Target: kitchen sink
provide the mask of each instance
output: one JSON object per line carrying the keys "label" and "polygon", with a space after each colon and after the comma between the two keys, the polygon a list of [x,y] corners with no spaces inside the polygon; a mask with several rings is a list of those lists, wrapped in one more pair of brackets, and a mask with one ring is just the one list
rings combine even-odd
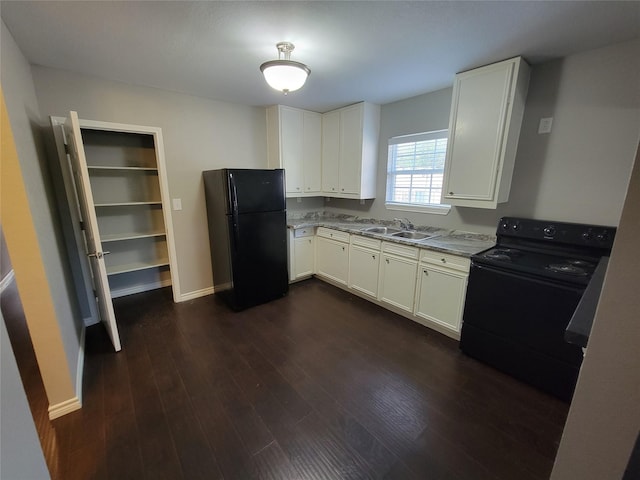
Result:
{"label": "kitchen sink", "polygon": [[403,232],[399,228],[379,226],[376,226],[372,227],[368,227],[361,229],[361,231],[371,233],[383,234],[387,235],[399,233]]}
{"label": "kitchen sink", "polygon": [[422,240],[430,238],[434,236],[434,235],[426,233],[414,231],[400,231],[393,233],[389,236],[415,240]]}

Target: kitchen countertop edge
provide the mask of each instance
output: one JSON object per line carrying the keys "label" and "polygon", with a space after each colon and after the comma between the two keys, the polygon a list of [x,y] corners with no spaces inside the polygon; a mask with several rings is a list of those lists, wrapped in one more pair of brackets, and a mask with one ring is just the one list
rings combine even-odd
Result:
{"label": "kitchen countertop edge", "polygon": [[454,255],[465,257],[470,257],[475,254],[492,247],[495,245],[495,236],[463,231],[442,229],[436,227],[422,226],[416,227],[416,231],[432,233],[437,236],[426,240],[416,241],[363,231],[361,229],[381,224],[372,222],[350,222],[321,219],[311,221],[307,219],[287,219],[287,227],[294,230],[305,228],[324,227],[372,238]]}

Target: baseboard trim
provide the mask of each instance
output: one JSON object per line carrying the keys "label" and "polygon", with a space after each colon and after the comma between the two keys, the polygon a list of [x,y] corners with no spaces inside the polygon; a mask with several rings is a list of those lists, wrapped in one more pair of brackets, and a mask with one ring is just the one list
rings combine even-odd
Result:
{"label": "baseboard trim", "polygon": [[183,294],[181,294],[179,298],[179,302],[182,302],[191,300],[205,296],[210,295],[214,293],[214,287],[210,287],[198,290],[197,290]]}
{"label": "baseboard trim", "polygon": [[347,285],[337,282],[330,278],[325,276],[316,274],[315,278],[324,282],[330,284],[347,292],[364,299],[381,307],[415,322],[425,327],[458,341],[460,340],[460,333],[425,318],[417,316],[410,312],[385,302],[380,301],[376,298],[352,288],[349,288]]}
{"label": "baseboard trim", "polygon": [[81,406],[82,404],[83,375],[85,356],[85,335],[86,329],[83,325],[81,332],[78,359],[77,363],[76,382],[76,397]]}
{"label": "baseboard trim", "polygon": [[81,408],[81,403],[78,397],[73,397],[73,398],[66,400],[55,405],[51,405],[48,409],[49,419],[52,420],[56,419]]}
{"label": "baseboard trim", "polygon": [[1,281],[0,279],[0,293],[4,292],[5,289],[14,281],[15,277],[15,273],[13,269],[12,268],[5,276]]}
{"label": "baseboard trim", "polygon": [[172,284],[170,279],[167,280],[145,284],[137,285],[133,287],[121,289],[111,289],[111,298],[117,298],[125,296],[148,291],[169,286]]}

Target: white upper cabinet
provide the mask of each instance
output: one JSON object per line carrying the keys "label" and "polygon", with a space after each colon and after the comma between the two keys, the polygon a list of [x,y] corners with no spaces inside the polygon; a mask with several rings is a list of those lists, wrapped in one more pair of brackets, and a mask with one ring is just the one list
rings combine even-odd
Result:
{"label": "white upper cabinet", "polygon": [[508,199],[528,86],[530,68],[521,57],[511,59],[458,74],[454,82],[449,128],[449,143],[446,157],[442,203],[459,206],[494,209]]}
{"label": "white upper cabinet", "polygon": [[321,188],[321,139],[322,115],[318,113],[275,104],[267,109],[267,124],[268,164],[269,168],[284,168],[285,172],[287,197],[310,196],[319,196]]}
{"label": "white upper cabinet", "polygon": [[323,114],[322,121],[322,191],[325,196],[343,198],[364,199],[375,198],[376,188],[376,172],[380,115],[380,106],[363,102]]}

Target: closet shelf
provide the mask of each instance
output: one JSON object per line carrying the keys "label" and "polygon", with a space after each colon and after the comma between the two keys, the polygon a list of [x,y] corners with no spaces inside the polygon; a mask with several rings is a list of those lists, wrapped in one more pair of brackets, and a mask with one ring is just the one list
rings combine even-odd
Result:
{"label": "closet shelf", "polygon": [[119,171],[139,171],[143,172],[145,171],[154,172],[158,172],[158,168],[154,167],[137,167],[115,166],[88,166],[88,170],[96,170]]}
{"label": "closet shelf", "polygon": [[161,201],[144,201],[142,202],[120,202],[100,203],[96,203],[95,206],[96,208],[109,207],[136,206],[143,205],[162,205]]}
{"label": "closet shelf", "polygon": [[162,237],[166,236],[166,231],[158,231],[154,232],[138,232],[122,233],[101,235],[101,239],[102,243],[109,242],[114,242],[128,240],[140,239],[154,237]]}
{"label": "closet shelf", "polygon": [[107,275],[109,276],[154,268],[161,267],[169,265],[169,260],[165,258],[166,259],[159,259],[155,261],[151,262],[137,262],[125,264],[111,266],[107,266]]}

